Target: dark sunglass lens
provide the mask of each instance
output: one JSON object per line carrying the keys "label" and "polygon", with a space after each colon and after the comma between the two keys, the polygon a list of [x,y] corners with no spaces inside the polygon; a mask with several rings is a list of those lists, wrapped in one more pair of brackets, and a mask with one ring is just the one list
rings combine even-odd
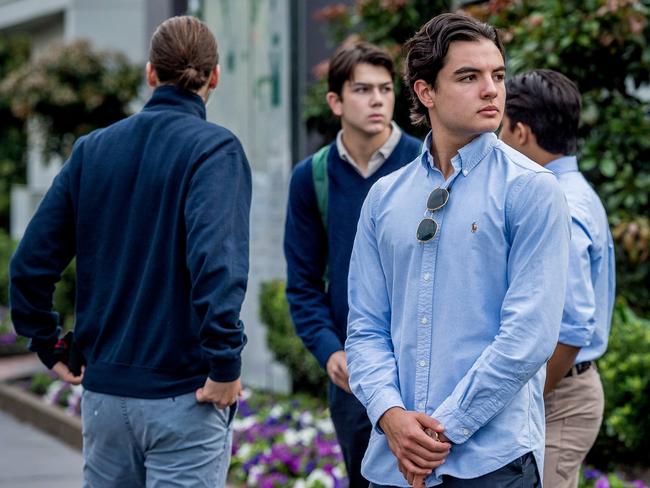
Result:
{"label": "dark sunglass lens", "polygon": [[437,234],[438,224],[434,220],[429,218],[424,218],[420,223],[418,227],[416,236],[419,241],[425,242],[431,240]]}
{"label": "dark sunglass lens", "polygon": [[435,188],[431,193],[428,198],[427,204],[427,208],[432,211],[440,208],[446,204],[449,197],[448,189],[440,188]]}

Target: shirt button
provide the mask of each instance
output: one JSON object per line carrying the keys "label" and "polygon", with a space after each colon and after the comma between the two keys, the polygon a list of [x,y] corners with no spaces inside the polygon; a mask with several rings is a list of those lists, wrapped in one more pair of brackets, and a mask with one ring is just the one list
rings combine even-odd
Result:
{"label": "shirt button", "polygon": [[466,176],[468,175],[468,169],[467,171],[466,169],[462,171],[463,175]]}
{"label": "shirt button", "polygon": [[419,404],[418,402],[418,407],[421,411],[422,410],[426,407],[425,406],[424,402],[420,402]]}
{"label": "shirt button", "polygon": [[427,282],[430,280],[430,273],[426,272],[425,274],[424,272],[423,279],[426,283]]}
{"label": "shirt button", "polygon": [[462,428],[461,431],[463,436],[468,436],[469,434],[469,430],[466,428]]}
{"label": "shirt button", "polygon": [[427,324],[428,320],[427,317],[422,317],[420,321],[422,325],[423,324]]}
{"label": "shirt button", "polygon": [[426,363],[424,360],[420,360],[418,363],[418,365],[421,367],[423,367],[427,364]]}

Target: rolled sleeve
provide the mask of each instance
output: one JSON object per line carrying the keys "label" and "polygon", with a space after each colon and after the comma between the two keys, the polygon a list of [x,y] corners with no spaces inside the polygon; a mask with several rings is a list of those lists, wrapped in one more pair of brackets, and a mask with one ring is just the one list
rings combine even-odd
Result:
{"label": "rolled sleeve", "polygon": [[595,315],[596,311],[595,294],[592,281],[590,252],[593,244],[586,226],[582,224],[578,218],[572,217],[569,269],[563,316],[559,337],[559,342],[572,346],[582,348],[590,345],[596,323]]}

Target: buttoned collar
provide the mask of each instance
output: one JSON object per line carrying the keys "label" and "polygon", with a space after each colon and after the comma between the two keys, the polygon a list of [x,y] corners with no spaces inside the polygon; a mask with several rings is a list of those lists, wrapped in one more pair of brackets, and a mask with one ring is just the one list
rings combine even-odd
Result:
{"label": "buttoned collar", "polygon": [[[493,132],[488,132],[480,135],[458,150],[457,154],[452,158],[451,162],[454,168],[461,171],[465,177],[477,166],[494,147],[498,140],[496,136]],[[432,134],[430,131],[427,135],[423,144],[421,162],[427,169],[427,171],[434,168],[434,159],[430,152]]]}
{"label": "buttoned collar", "polygon": [[402,131],[398,125],[393,121],[391,121],[391,134],[384,144],[376,151],[372,154],[368,163],[367,171],[363,172],[349,153],[343,142],[343,129],[339,131],[336,138],[336,145],[340,158],[347,162],[362,176],[366,178],[374,174],[389,157],[400,141]]}
{"label": "buttoned collar", "polygon": [[555,175],[559,175],[570,172],[578,172],[579,170],[576,156],[564,156],[556,159],[545,165],[545,168],[553,172]]}
{"label": "buttoned collar", "polygon": [[201,97],[195,93],[179,89],[173,85],[163,85],[156,88],[153,94],[142,110],[149,111],[167,110],[170,109],[175,110],[196,115],[206,120],[206,112],[205,105]]}

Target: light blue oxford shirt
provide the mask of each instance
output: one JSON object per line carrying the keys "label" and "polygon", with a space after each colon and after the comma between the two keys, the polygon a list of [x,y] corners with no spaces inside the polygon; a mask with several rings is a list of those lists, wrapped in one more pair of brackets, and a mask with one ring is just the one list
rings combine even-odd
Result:
{"label": "light blue oxford shirt", "polygon": [[[427,486],[438,485],[445,474],[461,478],[473,478],[489,473],[532,450],[541,473],[543,463],[544,433],[543,387],[545,378],[544,365],[556,346],[562,314],[569,250],[570,218],[564,195],[553,174],[498,140],[493,133],[484,133],[459,150],[451,162],[455,171],[447,181],[431,161],[431,135],[427,137],[422,155],[407,166],[379,180],[371,189],[362,208],[350,266],[348,339],[345,346],[352,390],[367,410],[374,427],[361,469],[365,478],[382,485],[407,486],[377,420],[392,406],[425,413],[440,421],[454,445],[445,463],[426,479]],[[431,215],[441,227],[435,239],[423,244],[416,239],[416,229],[425,212],[428,195],[436,186],[451,188],[449,202]]]}
{"label": "light blue oxford shirt", "polygon": [[560,331],[559,342],[581,348],[574,363],[596,360],[603,355],[607,347],[615,296],[615,266],[614,247],[606,213],[598,196],[579,171],[576,157],[568,156],[554,160],[544,167],[553,172],[566,196],[571,216],[571,237],[568,279],[563,316]]}

